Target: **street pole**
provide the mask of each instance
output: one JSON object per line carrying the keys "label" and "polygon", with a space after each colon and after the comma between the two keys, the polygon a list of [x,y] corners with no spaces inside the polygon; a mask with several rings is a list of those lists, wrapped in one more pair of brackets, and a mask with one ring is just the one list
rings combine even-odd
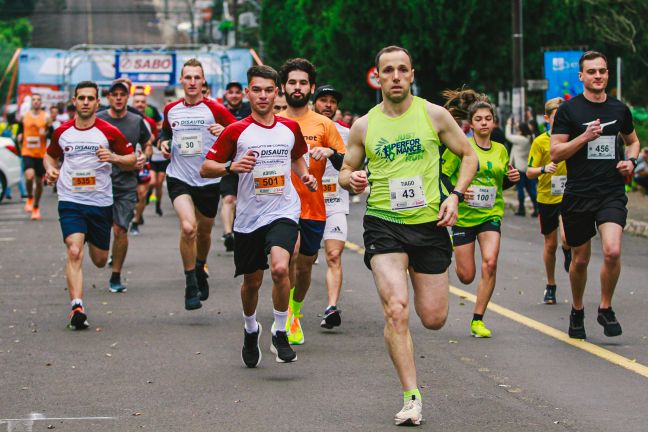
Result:
{"label": "street pole", "polygon": [[523,42],[522,11],[522,0],[512,0],[512,27],[513,31],[512,36],[513,48],[512,52],[513,66],[512,112],[512,114],[517,122],[523,122],[525,112],[524,108],[525,100],[524,88]]}
{"label": "street pole", "polygon": [[622,101],[622,61],[621,57],[617,57],[616,69],[617,93],[617,98]]}

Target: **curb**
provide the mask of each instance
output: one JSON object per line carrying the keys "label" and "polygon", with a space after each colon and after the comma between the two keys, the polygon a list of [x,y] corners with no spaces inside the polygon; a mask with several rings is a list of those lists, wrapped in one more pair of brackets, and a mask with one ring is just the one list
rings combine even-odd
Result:
{"label": "curb", "polygon": [[[627,219],[626,225],[624,229],[624,233],[635,236],[641,237],[648,238],[648,223],[631,219]],[[518,201],[515,199],[511,199],[507,197],[504,197],[505,208],[511,209],[513,212],[517,211],[518,205]],[[531,213],[533,212],[533,207],[528,197],[525,202],[525,206],[528,212]]]}

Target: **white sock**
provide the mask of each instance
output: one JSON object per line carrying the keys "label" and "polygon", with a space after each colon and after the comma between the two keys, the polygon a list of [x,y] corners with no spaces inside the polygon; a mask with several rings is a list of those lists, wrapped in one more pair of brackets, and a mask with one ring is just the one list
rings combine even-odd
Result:
{"label": "white sock", "polygon": [[72,306],[79,305],[82,307],[83,307],[83,303],[82,299],[78,298],[74,298],[76,299],[71,300],[71,304]]}
{"label": "white sock", "polygon": [[288,317],[288,310],[281,312],[273,309],[273,313],[275,322],[275,332],[273,332],[273,335],[276,335],[277,330],[281,331],[285,331],[287,321]]}
{"label": "white sock", "polygon": [[245,331],[249,334],[257,332],[259,327],[256,318],[256,311],[250,316],[246,316],[243,312],[243,315],[245,323],[244,328],[245,326]]}

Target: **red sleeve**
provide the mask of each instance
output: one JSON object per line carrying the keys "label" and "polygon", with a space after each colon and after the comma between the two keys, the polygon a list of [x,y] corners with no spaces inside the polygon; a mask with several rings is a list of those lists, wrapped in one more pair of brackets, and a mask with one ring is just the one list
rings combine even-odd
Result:
{"label": "red sleeve", "polygon": [[184,101],[181,99],[174,102],[168,103],[165,107],[163,113],[163,120],[162,129],[164,132],[166,137],[169,139],[172,137],[172,129],[170,124],[168,120],[170,111],[173,107]]}
{"label": "red sleeve", "polygon": [[204,103],[209,107],[216,122],[224,126],[227,126],[237,121],[234,115],[223,105],[213,100],[209,99],[204,99]]}
{"label": "red sleeve", "polygon": [[277,115],[276,119],[290,129],[294,133],[295,141],[291,153],[291,158],[293,161],[298,159],[308,152],[308,146],[304,139],[303,134],[298,123],[296,121],[282,117],[278,116]]}
{"label": "red sleeve", "polygon": [[47,148],[47,154],[56,159],[60,158],[63,154],[63,150],[59,142],[60,138],[63,133],[74,125],[74,120],[70,120],[65,122],[55,130],[51,138],[50,144]]}
{"label": "red sleeve", "polygon": [[157,123],[151,118],[147,116],[145,118],[150,127],[151,131],[151,135],[155,138],[153,139],[157,138],[158,134],[158,132]]}
{"label": "red sleeve", "polygon": [[243,131],[250,123],[242,120],[227,126],[219,136],[217,140],[207,154],[205,159],[213,160],[220,163],[225,163],[231,160],[235,157],[238,143],[238,139]]}
{"label": "red sleeve", "polygon": [[117,154],[122,155],[127,155],[133,153],[134,149],[132,145],[122,133],[116,127],[105,121],[97,118],[95,124],[95,125],[106,137],[109,143],[110,149]]}

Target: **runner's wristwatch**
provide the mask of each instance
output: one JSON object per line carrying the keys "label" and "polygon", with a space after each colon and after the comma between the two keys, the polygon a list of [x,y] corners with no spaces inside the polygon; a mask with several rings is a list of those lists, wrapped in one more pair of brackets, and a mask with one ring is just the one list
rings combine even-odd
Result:
{"label": "runner's wristwatch", "polygon": [[632,162],[635,168],[636,168],[637,164],[638,164],[637,159],[637,158],[632,157],[627,159]]}
{"label": "runner's wristwatch", "polygon": [[450,193],[455,195],[458,197],[458,201],[459,203],[464,202],[464,193],[462,193],[456,190],[454,190]]}

